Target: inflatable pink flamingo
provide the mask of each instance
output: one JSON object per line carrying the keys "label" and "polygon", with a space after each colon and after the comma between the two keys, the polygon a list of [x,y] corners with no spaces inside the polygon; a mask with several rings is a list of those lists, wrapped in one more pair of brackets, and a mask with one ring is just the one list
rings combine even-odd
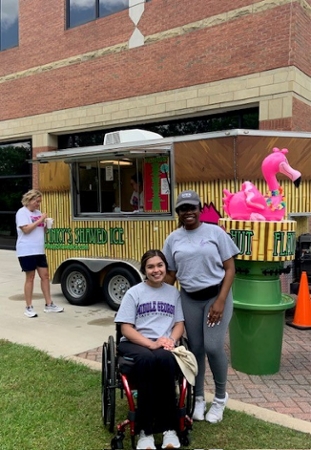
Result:
{"label": "inflatable pink flamingo", "polygon": [[286,207],[282,189],[277,180],[276,174],[281,173],[285,175],[294,182],[295,186],[298,188],[301,180],[301,173],[290,166],[286,157],[287,149],[273,148],[273,153],[268,156],[263,160],[261,168],[269,189],[269,191],[264,197],[251,182],[247,181],[243,183],[239,192],[233,194],[224,188],[223,209],[233,220],[275,221],[280,221],[285,217]]}

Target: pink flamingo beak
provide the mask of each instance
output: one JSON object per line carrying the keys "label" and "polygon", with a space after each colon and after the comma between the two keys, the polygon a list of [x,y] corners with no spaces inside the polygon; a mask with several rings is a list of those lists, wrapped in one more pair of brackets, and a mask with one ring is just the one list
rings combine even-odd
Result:
{"label": "pink flamingo beak", "polygon": [[301,180],[301,173],[298,171],[292,168],[287,162],[284,161],[280,163],[279,168],[280,173],[284,174],[286,176],[293,182],[294,182],[295,187],[299,187]]}

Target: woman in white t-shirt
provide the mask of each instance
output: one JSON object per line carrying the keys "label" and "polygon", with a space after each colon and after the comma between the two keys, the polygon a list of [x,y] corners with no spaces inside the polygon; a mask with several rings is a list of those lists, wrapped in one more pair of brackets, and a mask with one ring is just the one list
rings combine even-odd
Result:
{"label": "woman in white t-shirt", "polygon": [[180,448],[180,443],[176,431],[178,427],[176,411],[175,377],[177,368],[175,357],[171,351],[184,332],[184,321],[179,291],[174,287],[164,283],[167,267],[166,258],[160,250],[149,250],[143,256],[141,262],[141,272],[146,276],[146,280],[134,286],[128,290],[123,298],[120,308],[115,319],[115,323],[120,323],[122,336],[118,349],[119,354],[128,358],[135,362],[133,369],[138,392],[137,405],[137,427],[140,434],[136,449],[155,449],[153,424],[155,420],[160,431],[163,431],[163,439],[162,448]]}
{"label": "woman in white t-shirt", "polygon": [[24,314],[30,318],[37,317],[37,314],[32,305],[32,299],[34,284],[35,274],[36,270],[41,280],[41,288],[44,296],[45,302],[44,312],[62,312],[63,308],[54,304],[51,299],[50,288],[50,284],[47,259],[45,253],[45,232],[47,213],[42,213],[39,209],[42,198],[42,194],[39,190],[32,189],[22,196],[22,201],[23,207],[18,210],[16,216],[17,239],[16,250],[20,265],[26,276],[24,290],[26,305]]}

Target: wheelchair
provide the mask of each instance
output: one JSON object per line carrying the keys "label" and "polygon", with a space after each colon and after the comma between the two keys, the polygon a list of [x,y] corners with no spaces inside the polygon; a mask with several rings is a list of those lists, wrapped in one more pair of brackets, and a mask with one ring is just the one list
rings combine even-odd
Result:
{"label": "wheelchair", "polygon": [[[136,394],[135,382],[131,376],[131,368],[134,363],[117,354],[117,346],[121,338],[121,328],[120,324],[116,324],[116,338],[110,335],[107,342],[104,342],[102,349],[102,417],[104,426],[108,428],[109,432],[115,434],[111,440],[111,449],[123,449],[123,441],[125,437],[126,428],[129,427],[130,436],[132,449],[136,449],[135,440],[136,433],[135,419],[136,409],[135,392]],[[194,408],[194,388],[187,381],[179,369],[176,378],[176,411],[178,419],[178,428],[177,432],[182,447],[190,444],[190,432],[192,428],[192,416]],[[121,400],[126,395],[128,407],[127,418],[115,426],[116,394],[118,388]],[[181,337],[180,344],[187,348],[187,340]]]}

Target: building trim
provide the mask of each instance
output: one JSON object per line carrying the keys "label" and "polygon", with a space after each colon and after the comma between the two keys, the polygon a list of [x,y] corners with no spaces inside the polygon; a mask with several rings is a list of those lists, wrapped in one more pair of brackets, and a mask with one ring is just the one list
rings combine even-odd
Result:
{"label": "building trim", "polygon": [[125,125],[169,119],[175,119],[225,111],[245,107],[259,106],[259,121],[288,118],[292,117],[292,109],[293,97],[311,106],[311,91],[307,89],[311,79],[295,67],[285,67],[255,74],[207,83],[174,90],[133,97],[129,99],[118,100],[60,110],[33,116],[8,120],[0,122],[0,141],[4,142],[13,138],[18,139],[49,133],[56,135],[82,131],[108,128],[120,124]]}

